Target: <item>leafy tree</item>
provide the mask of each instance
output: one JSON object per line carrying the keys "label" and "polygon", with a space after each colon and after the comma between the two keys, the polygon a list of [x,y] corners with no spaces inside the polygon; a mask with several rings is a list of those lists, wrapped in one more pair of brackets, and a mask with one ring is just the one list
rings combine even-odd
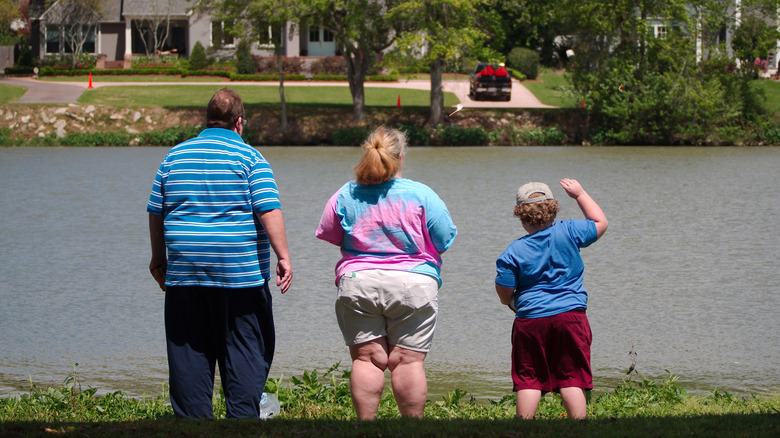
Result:
{"label": "leafy tree", "polygon": [[480,29],[476,27],[474,17],[477,13],[478,7],[484,4],[484,0],[433,0],[427,1],[407,0],[396,6],[390,12],[392,19],[397,23],[403,23],[404,27],[397,38],[396,45],[403,52],[422,59],[430,65],[431,99],[429,125],[433,127],[441,123],[443,112],[442,70],[445,63],[461,58],[463,51],[472,51],[486,39],[486,34]]}
{"label": "leafy tree", "polygon": [[[712,27],[713,21],[706,22],[704,13],[698,14],[681,0],[647,0],[614,2],[605,0],[586,2],[565,0],[570,22],[575,30],[574,57],[569,65],[569,74],[575,89],[583,98],[595,121],[600,124],[595,134],[597,141],[608,143],[673,144],[678,143],[727,142],[726,132],[743,127],[760,117],[758,97],[749,85],[750,73],[714,50],[698,62],[696,47],[697,30]],[[663,17],[667,34],[663,37],[655,37],[649,19]]]}
{"label": "leafy tree", "polygon": [[772,16],[771,12],[763,8],[759,5],[748,5],[753,7],[750,7],[743,16],[741,21],[734,31],[732,43],[732,47],[737,58],[745,62],[753,62],[755,58],[766,59],[769,51],[777,49],[777,41],[780,40],[780,32],[774,22],[766,19]]}
{"label": "leafy tree", "polygon": [[11,23],[16,19],[21,18],[21,14],[19,5],[17,1],[11,0],[0,0],[0,32],[4,33],[10,31]]}
{"label": "leafy tree", "polygon": [[[226,31],[242,40],[238,43],[255,41],[264,44],[271,44],[274,49],[279,75],[279,89],[281,109],[280,131],[286,131],[288,127],[286,100],[284,90],[284,75],[281,49],[284,45],[283,39],[286,31],[294,31],[294,27],[287,27],[292,20],[305,16],[307,4],[304,0],[199,0],[194,9],[199,13],[211,13],[213,18],[221,20],[231,24]],[[248,59],[252,60],[250,52]],[[251,70],[254,72],[254,63]]]}
{"label": "leafy tree", "polygon": [[509,53],[513,47],[526,47],[539,52],[542,64],[552,66],[557,63],[557,52],[561,49],[556,44],[556,37],[563,35],[568,35],[571,30],[564,21],[566,12],[563,2],[559,1],[535,0],[493,0],[494,18],[499,26],[500,32],[497,28],[496,49],[503,53]]}
{"label": "leafy tree", "polygon": [[369,67],[376,62],[380,53],[391,45],[394,40],[398,23],[393,22],[393,17],[387,13],[399,3],[399,0],[308,0],[311,8],[305,17],[308,25],[320,24],[333,32],[337,42],[341,44],[347,64],[347,74],[350,90],[353,100],[353,120],[362,121],[365,114],[365,104],[364,83]]}

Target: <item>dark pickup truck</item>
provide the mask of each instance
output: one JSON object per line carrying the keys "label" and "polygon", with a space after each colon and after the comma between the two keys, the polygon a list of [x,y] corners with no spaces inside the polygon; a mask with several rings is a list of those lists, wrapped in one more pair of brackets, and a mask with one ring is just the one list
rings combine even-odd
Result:
{"label": "dark pickup truck", "polygon": [[469,95],[475,100],[480,100],[486,97],[499,98],[509,101],[511,97],[511,79],[506,68],[502,65],[495,66],[488,63],[478,63],[473,71],[470,75],[470,90]]}

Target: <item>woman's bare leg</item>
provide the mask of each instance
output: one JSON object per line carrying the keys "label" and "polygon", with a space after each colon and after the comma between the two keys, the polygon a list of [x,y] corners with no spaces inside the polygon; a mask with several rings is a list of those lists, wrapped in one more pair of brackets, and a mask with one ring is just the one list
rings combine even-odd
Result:
{"label": "woman's bare leg", "polygon": [[353,403],[358,419],[368,420],[375,419],[385,383],[384,371],[388,366],[388,355],[386,338],[381,338],[357,345],[350,346],[350,353],[353,360],[350,380],[351,392]]}
{"label": "woman's bare leg", "polygon": [[391,372],[391,382],[394,395],[400,412],[402,416],[422,418],[427,397],[427,382],[424,367],[424,360],[427,353],[410,350],[395,346],[390,346],[390,350],[388,366]]}

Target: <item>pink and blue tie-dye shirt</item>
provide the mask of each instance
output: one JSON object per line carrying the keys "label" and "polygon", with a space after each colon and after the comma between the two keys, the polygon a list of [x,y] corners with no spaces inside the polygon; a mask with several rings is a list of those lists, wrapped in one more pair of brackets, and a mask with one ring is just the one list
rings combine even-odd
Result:
{"label": "pink and blue tie-dye shirt", "polygon": [[456,228],[444,203],[435,192],[424,184],[402,178],[395,178],[384,183],[376,185],[359,185],[354,181],[349,182],[333,195],[326,205],[316,234],[318,238],[340,246],[343,257],[336,265],[336,279],[347,272],[371,269],[398,270],[426,274],[436,279],[441,286],[440,269],[442,261],[439,254],[450,247],[457,233]]}

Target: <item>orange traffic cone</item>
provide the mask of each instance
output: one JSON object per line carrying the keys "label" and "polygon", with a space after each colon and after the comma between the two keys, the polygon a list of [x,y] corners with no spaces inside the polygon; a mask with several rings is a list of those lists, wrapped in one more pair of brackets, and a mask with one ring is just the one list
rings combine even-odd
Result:
{"label": "orange traffic cone", "polygon": [[93,87],[92,80],[92,73],[89,73],[89,83],[87,88],[90,89],[94,88]]}
{"label": "orange traffic cone", "polygon": [[401,106],[401,98],[399,93],[397,103],[397,107],[400,108]]}

